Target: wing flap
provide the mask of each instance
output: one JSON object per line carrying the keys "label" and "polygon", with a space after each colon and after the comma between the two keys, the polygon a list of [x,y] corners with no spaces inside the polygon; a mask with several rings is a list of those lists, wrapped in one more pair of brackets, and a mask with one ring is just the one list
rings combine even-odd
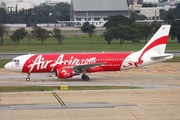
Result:
{"label": "wing flap", "polygon": [[104,65],[106,63],[96,63],[92,64],[88,64],[82,65],[71,66],[67,66],[68,68],[79,69],[79,68],[84,70],[95,67]]}
{"label": "wing flap", "polygon": [[95,63],[93,64],[81,65],[75,66],[72,68],[80,68],[87,69],[95,67],[104,65],[106,63]]}

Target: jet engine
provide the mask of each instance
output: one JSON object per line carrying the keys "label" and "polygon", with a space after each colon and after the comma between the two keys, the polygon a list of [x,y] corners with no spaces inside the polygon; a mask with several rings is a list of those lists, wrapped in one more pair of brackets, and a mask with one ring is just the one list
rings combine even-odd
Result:
{"label": "jet engine", "polygon": [[72,73],[74,73],[72,68],[59,68],[58,70],[57,68],[57,73],[56,74],[58,78],[65,78],[63,79],[68,78],[74,77],[73,76],[74,74]]}

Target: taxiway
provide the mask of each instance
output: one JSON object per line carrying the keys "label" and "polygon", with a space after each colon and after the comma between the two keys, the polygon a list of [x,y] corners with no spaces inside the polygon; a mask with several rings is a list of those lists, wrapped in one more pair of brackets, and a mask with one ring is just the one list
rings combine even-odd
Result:
{"label": "taxiway", "polygon": [[[0,86],[59,86],[63,85],[74,86],[100,86],[104,85],[108,86],[133,86],[142,87],[142,89],[130,89],[108,90],[87,90],[67,91],[50,91],[28,92],[0,92],[0,119],[13,120],[57,120],[61,119],[66,120],[179,120],[180,118],[180,63],[159,63],[153,65],[147,66],[140,69],[133,69],[128,71],[105,73],[100,73],[90,74],[91,80],[87,82],[81,80],[80,76],[77,76],[71,79],[63,80],[58,79],[55,77],[49,77],[52,75],[36,74],[32,74],[30,82],[25,82],[26,74],[10,72],[0,68]],[[55,92],[57,94],[56,98],[53,94]],[[58,98],[62,100],[59,102]]]}

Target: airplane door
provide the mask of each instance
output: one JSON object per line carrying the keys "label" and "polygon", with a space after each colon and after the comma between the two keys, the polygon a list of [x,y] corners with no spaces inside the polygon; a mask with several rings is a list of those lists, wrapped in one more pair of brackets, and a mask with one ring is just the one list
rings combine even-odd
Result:
{"label": "airplane door", "polygon": [[24,63],[26,67],[28,67],[30,63],[29,56],[26,56],[25,59]]}

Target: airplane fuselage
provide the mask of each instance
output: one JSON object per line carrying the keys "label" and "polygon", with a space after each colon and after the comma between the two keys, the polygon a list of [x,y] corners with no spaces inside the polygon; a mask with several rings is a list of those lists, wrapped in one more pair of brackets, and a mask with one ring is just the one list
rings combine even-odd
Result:
{"label": "airplane fuselage", "polygon": [[[16,70],[15,71],[27,73],[33,73],[52,72],[56,72],[57,69],[60,68],[68,67],[85,65],[89,65],[98,63],[102,63],[104,64],[100,66],[96,66],[92,68],[87,69],[86,71],[89,72],[108,71],[119,71],[128,67],[127,64],[122,65],[123,63],[123,61],[135,62],[136,58],[129,58],[127,61],[126,57],[133,53],[129,52],[110,52],[108,53],[87,53],[63,54],[36,54],[19,56],[19,58],[15,58],[16,62],[9,63],[9,68],[13,68]],[[121,69],[121,66],[125,66],[123,67]],[[19,64],[18,62],[19,60]]]}
{"label": "airplane fuselage", "polygon": [[63,79],[74,77],[72,76],[82,74],[82,79],[87,81],[89,78],[86,73],[92,72],[111,71],[119,71],[127,69],[136,68],[146,65],[152,64],[158,62],[173,58],[174,56],[170,54],[165,53],[166,43],[167,43],[170,27],[170,25],[164,25],[159,28],[159,29],[144,47],[140,50],[136,52],[108,52],[86,53],[75,53],[53,54],[32,54],[19,56],[15,58],[10,62],[5,65],[5,68],[9,70],[14,71],[26,73],[29,75],[26,79],[28,81],[30,80],[30,76],[29,78],[30,73],[43,73],[48,72],[55,73],[55,75],[59,78],[65,78]]}

